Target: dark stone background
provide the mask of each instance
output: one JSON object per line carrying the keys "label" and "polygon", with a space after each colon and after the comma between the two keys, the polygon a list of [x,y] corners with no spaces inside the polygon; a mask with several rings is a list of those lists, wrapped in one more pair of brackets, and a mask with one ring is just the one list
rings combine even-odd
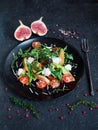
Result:
{"label": "dark stone background", "polygon": [[[0,130],[39,130],[98,130],[98,109],[94,109],[90,111],[88,106],[81,105],[74,110],[70,115],[69,110],[66,106],[67,103],[73,103],[81,99],[87,99],[96,102],[98,105],[98,92],[95,90],[98,90],[98,1],[90,0],[75,0],[77,1],[69,0],[51,0],[53,1],[45,0],[6,0],[7,1],[1,0],[0,3],[0,60]],[[66,40],[70,44],[71,44],[82,54],[80,46],[81,40],[83,37],[87,37],[89,39],[90,51],[89,56],[91,68],[93,82],[95,94],[95,96],[93,97],[89,95],[89,89],[85,72],[83,76],[79,85],[71,92],[66,95],[59,98],[48,101],[30,101],[26,99],[21,98],[17,95],[10,91],[7,85],[4,81],[3,70],[5,59],[8,54],[16,45],[21,43],[14,39],[13,33],[19,24],[18,21],[20,18],[26,25],[30,26],[31,22],[37,20],[43,15],[43,20],[46,24],[49,30],[46,37],[53,37],[60,38]],[[29,118],[24,117],[27,112],[21,108],[17,106],[12,105],[9,100],[9,96],[14,96],[18,98],[34,105],[39,112],[40,116],[40,119],[35,119],[31,113]],[[67,30],[71,30],[79,32],[79,39],[68,37],[61,35],[59,31],[57,31],[61,28]],[[64,120],[60,120],[58,116],[64,116]],[[8,119],[8,115],[12,115],[12,119]],[[87,97],[83,96],[86,92],[88,95]],[[18,110],[20,110],[20,114],[15,113]],[[54,108],[58,108],[59,109],[58,113]],[[86,111],[85,115],[82,114],[82,111]],[[47,111],[52,108],[52,112]],[[11,111],[6,110],[10,107]]]}

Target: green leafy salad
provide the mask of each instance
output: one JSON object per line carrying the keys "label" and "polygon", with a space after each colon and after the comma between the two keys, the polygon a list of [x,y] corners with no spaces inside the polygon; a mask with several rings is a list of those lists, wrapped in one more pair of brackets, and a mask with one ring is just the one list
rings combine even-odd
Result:
{"label": "green leafy salad", "polygon": [[[75,81],[75,77],[73,76],[71,72],[73,68],[73,55],[68,53],[67,50],[67,46],[63,47],[65,48],[57,47],[56,45],[52,45],[48,46],[45,44],[40,43],[42,42],[36,41],[32,43],[31,47],[26,50],[19,49],[17,56],[12,62],[11,66],[12,70],[16,77],[19,82],[24,85],[28,87],[33,83],[31,82],[35,82],[37,88],[39,89],[43,89],[47,87],[48,86],[51,88],[59,88],[62,83],[66,83],[67,84]],[[14,66],[17,60],[18,59],[22,59],[17,62],[19,62],[16,68]]]}

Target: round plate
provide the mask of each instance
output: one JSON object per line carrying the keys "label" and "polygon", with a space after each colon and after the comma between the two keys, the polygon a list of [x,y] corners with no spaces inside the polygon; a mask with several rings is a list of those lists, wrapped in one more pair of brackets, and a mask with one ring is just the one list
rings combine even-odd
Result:
{"label": "round plate", "polygon": [[[71,91],[76,87],[79,82],[81,77],[82,77],[84,69],[84,66],[82,58],[78,51],[73,47],[65,42],[65,41],[58,39],[54,38],[38,37],[39,38],[34,38],[23,42],[15,47],[9,54],[6,59],[4,69],[4,75],[8,85],[9,85],[11,89],[12,89],[16,92],[22,96],[26,97],[30,99],[37,99],[41,100],[46,99],[50,99],[59,97]],[[16,78],[11,69],[11,63],[13,59],[13,54],[16,55],[17,55],[18,52],[20,48],[23,50],[24,50],[28,49],[31,45],[33,41],[40,41],[42,43],[46,43],[48,46],[52,44],[56,44],[57,47],[61,47],[64,48],[67,44],[68,49],[67,50],[69,53],[73,55],[74,59],[74,61],[73,62],[77,64],[76,70],[75,68],[72,72],[72,74],[76,75],[75,76],[75,82],[68,83],[66,84],[68,85],[62,84],[65,85],[64,92],[63,90],[61,91],[57,91],[57,90],[53,93],[49,93],[48,91],[48,94],[43,91],[45,90],[37,91],[33,89],[32,90],[33,85],[29,87],[27,86],[23,86]]]}

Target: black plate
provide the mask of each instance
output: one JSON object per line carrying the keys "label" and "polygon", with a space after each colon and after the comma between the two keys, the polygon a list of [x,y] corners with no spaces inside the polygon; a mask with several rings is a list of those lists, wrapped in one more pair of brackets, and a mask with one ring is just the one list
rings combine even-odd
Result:
{"label": "black plate", "polygon": [[[12,89],[16,92],[22,96],[26,97],[30,99],[40,99],[38,100],[49,99],[59,97],[69,92],[75,88],[79,82],[84,70],[84,66],[82,58],[78,51],[73,47],[65,42],[66,41],[63,41],[59,39],[52,38],[38,37],[39,38],[34,38],[23,42],[15,47],[10,53],[7,57],[6,62],[5,60],[4,73],[5,78],[7,81],[7,83],[10,87]],[[77,68],[72,71],[74,72],[72,72],[75,76],[76,81],[71,83],[69,83],[66,85],[65,86],[65,90],[63,91],[59,91],[57,94],[57,92],[50,94],[52,93],[48,93],[48,95],[43,91],[45,90],[37,91],[35,89],[35,92],[32,88],[33,86],[30,87],[24,86],[17,80],[11,69],[11,63],[13,59],[13,54],[17,55],[18,52],[20,48],[23,50],[24,50],[30,47],[33,41],[39,41],[43,43],[46,43],[48,45],[52,44],[56,44],[57,47],[61,47],[64,48],[67,44],[68,48],[68,52],[72,54],[74,58],[74,61],[73,62],[77,64]]]}

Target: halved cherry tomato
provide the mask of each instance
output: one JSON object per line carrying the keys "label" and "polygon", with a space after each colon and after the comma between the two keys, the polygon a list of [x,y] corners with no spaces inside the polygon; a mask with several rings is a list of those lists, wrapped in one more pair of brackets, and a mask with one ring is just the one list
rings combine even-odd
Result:
{"label": "halved cherry tomato", "polygon": [[71,73],[66,73],[68,74],[64,74],[62,77],[62,80],[66,83],[68,83],[74,81],[75,81],[75,80]]}
{"label": "halved cherry tomato", "polygon": [[47,85],[48,84],[44,81],[42,80],[38,80],[40,81],[36,82],[37,87],[41,89],[45,88]]}
{"label": "halved cherry tomato", "polygon": [[20,78],[19,76],[19,81],[24,85],[28,85],[29,81],[29,80],[28,76],[21,76]]}
{"label": "halved cherry tomato", "polygon": [[51,81],[55,79],[54,77],[50,75],[49,77],[48,75],[48,79]]}
{"label": "halved cherry tomato", "polygon": [[38,42],[33,42],[32,45],[33,48],[39,49],[41,45],[41,42],[37,41]]}
{"label": "halved cherry tomato", "polygon": [[47,83],[45,84],[49,84],[50,82],[50,80],[46,77],[42,75],[37,75],[37,79],[43,81]]}
{"label": "halved cherry tomato", "polygon": [[51,80],[49,85],[53,88],[58,88],[60,85],[60,81],[56,79],[52,79],[54,80]]}

